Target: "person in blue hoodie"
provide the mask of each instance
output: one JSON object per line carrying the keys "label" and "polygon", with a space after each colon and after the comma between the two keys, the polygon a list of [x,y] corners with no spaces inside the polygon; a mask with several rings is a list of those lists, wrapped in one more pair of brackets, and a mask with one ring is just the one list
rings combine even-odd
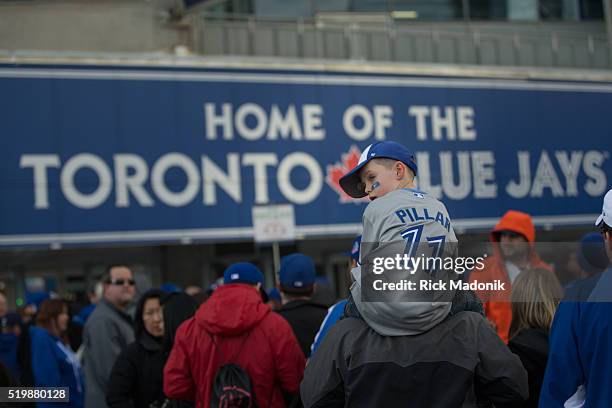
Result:
{"label": "person in blue hoodie", "polygon": [[[549,343],[549,357],[540,394],[540,407],[564,407],[569,399],[574,406],[599,407],[612,407],[612,401],[612,333],[612,263],[606,270],[591,281],[587,293],[583,293],[581,301],[564,301],[559,305],[553,322]],[[600,229],[609,258],[612,258],[612,189],[605,195],[602,213],[597,219],[595,223]]]}
{"label": "person in blue hoodie", "polygon": [[[64,302],[58,299],[50,299],[43,302],[36,317],[36,325],[30,327],[31,349],[31,363],[35,387],[69,387],[69,402],[61,404],[62,407],[79,408],[84,407],[84,379],[81,367],[77,357],[71,349],[65,339],[65,335],[69,320],[68,307]],[[57,402],[37,402],[37,408],[51,408],[58,407]]]}

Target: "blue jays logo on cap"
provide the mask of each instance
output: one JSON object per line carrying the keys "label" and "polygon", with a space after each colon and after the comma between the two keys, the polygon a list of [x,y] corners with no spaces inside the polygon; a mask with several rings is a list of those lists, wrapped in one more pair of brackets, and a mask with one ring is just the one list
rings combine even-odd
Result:
{"label": "blue jays logo on cap", "polygon": [[361,182],[359,175],[360,170],[373,159],[378,158],[387,158],[400,161],[405,164],[413,171],[416,177],[417,171],[417,166],[415,157],[413,153],[409,151],[406,147],[396,142],[390,141],[381,141],[369,145],[362,153],[356,166],[339,180],[339,184],[348,195],[354,198],[361,198],[367,195],[362,187],[360,186]]}

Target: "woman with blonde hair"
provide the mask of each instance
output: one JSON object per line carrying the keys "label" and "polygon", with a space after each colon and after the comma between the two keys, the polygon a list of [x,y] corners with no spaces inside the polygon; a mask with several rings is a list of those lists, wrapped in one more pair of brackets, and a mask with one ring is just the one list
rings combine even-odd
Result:
{"label": "woman with blonde hair", "polygon": [[537,407],[548,356],[548,338],[550,329],[556,309],[563,295],[563,291],[559,282],[554,273],[545,269],[533,269],[522,272],[513,283],[511,298],[512,306],[512,319],[509,332],[509,341],[508,346],[521,360],[528,374],[529,388],[529,397],[524,406],[529,407]]}

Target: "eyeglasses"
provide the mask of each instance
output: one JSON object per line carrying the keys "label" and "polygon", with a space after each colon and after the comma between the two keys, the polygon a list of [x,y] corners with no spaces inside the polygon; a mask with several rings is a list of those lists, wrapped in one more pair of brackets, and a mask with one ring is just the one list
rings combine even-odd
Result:
{"label": "eyeglasses", "polygon": [[114,280],[110,280],[108,283],[119,286],[123,286],[127,284],[127,285],[131,286],[135,285],[135,280],[133,279],[116,279]]}

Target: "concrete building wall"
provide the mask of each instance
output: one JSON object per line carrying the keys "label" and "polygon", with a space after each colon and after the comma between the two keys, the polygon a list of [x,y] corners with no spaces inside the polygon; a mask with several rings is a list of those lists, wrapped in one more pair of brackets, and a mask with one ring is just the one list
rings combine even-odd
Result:
{"label": "concrete building wall", "polygon": [[169,15],[164,5],[154,1],[109,1],[98,2],[71,1],[47,2],[0,3],[0,49],[9,51],[22,50],[83,51],[118,52],[140,52],[167,51],[179,44],[183,44],[185,40],[182,26],[169,22]]}
{"label": "concrete building wall", "polygon": [[344,13],[321,14],[313,21],[275,21],[253,17],[245,20],[230,20],[208,19],[201,12],[193,12],[180,19],[177,12],[179,3],[175,0],[95,0],[65,0],[57,1],[0,2],[0,50],[17,51],[156,52],[173,52],[178,45],[187,46],[193,53],[206,55],[261,56],[315,59],[342,59],[378,61],[516,66],[530,66],[604,69],[611,66],[612,56],[604,22],[435,22],[393,21],[388,14],[363,15]]}

